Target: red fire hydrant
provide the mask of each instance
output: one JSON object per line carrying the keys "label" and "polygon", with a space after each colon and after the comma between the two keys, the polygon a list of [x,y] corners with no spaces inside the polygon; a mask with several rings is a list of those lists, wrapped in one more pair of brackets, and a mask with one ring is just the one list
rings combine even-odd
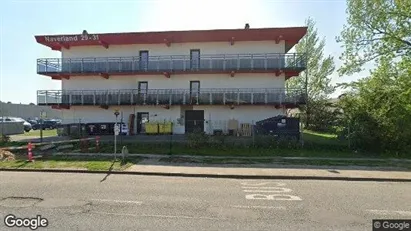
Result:
{"label": "red fire hydrant", "polygon": [[29,162],[33,162],[32,148],[32,144],[30,141],[28,144],[28,160]]}

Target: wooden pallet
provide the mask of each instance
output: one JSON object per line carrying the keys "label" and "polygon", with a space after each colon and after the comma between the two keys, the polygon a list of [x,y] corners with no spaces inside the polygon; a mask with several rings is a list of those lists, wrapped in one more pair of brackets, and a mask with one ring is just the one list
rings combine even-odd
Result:
{"label": "wooden pallet", "polygon": [[241,136],[251,136],[252,132],[252,125],[248,123],[242,123],[241,125],[240,123],[240,128]]}

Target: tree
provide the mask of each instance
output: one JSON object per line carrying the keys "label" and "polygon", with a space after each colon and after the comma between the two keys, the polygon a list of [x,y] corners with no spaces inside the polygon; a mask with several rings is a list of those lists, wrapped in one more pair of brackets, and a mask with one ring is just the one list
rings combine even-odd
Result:
{"label": "tree", "polygon": [[[300,43],[297,44],[295,48],[297,53],[305,53],[308,62],[306,70],[300,73],[300,76],[291,79],[287,81],[288,88],[307,89],[307,105],[299,108],[302,113],[307,115],[305,116],[306,123],[306,127],[309,127],[310,115],[319,111],[316,110],[310,110],[310,104],[315,104],[317,108],[322,106],[318,104],[320,100],[325,103],[324,99],[328,98],[328,95],[334,92],[335,88],[331,84],[331,79],[330,75],[334,72],[335,66],[333,58],[330,56],[324,57],[325,38],[320,39],[318,32],[315,26],[315,21],[309,17],[305,23],[308,28],[307,33]],[[327,106],[322,104],[323,107]]]}
{"label": "tree", "polygon": [[378,68],[373,71],[371,76],[355,82],[344,84],[351,89],[340,102],[340,106],[343,111],[343,120],[346,127],[350,127],[350,138],[356,147],[368,150],[379,151],[395,151],[399,153],[408,153],[411,147],[411,84],[411,58],[406,58],[394,64],[389,58],[381,58],[378,62]]}
{"label": "tree", "polygon": [[343,62],[343,66],[339,70],[340,75],[349,74],[361,71],[364,64],[382,57],[389,57],[393,59],[400,57],[411,56],[411,0],[347,0],[347,11],[348,16],[347,23],[343,28],[340,37],[337,37],[337,42],[342,43],[345,50],[340,58]]}
{"label": "tree", "polygon": [[356,146],[360,148],[377,151],[394,151],[398,153],[408,153],[411,146],[411,88],[411,1],[407,0],[348,0],[347,8],[348,20],[337,40],[342,44],[345,50],[341,57],[343,65],[339,70],[340,75],[350,74],[360,71],[367,62],[375,61],[377,65],[376,69],[371,71],[371,75],[361,80],[343,85],[349,91],[340,104],[343,114],[343,123],[350,128],[349,136]]}

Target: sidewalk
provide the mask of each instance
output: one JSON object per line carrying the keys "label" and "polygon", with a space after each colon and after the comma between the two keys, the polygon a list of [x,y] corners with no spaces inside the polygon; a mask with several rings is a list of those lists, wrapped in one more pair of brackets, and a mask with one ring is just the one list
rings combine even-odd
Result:
{"label": "sidewalk", "polygon": [[406,181],[411,182],[411,171],[389,171],[367,170],[347,170],[325,169],[307,169],[285,168],[258,168],[236,167],[203,167],[195,166],[191,167],[183,166],[144,165],[143,165],[134,165],[124,171],[128,172],[152,175],[162,175],[198,177],[229,178],[252,179],[306,179],[331,180],[372,181]]}

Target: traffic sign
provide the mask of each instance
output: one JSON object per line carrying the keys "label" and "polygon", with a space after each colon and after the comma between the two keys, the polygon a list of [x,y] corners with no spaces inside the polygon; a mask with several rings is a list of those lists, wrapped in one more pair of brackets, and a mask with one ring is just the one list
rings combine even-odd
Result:
{"label": "traffic sign", "polygon": [[114,132],[116,136],[119,135],[120,131],[120,129],[119,125],[116,124],[114,128]]}

